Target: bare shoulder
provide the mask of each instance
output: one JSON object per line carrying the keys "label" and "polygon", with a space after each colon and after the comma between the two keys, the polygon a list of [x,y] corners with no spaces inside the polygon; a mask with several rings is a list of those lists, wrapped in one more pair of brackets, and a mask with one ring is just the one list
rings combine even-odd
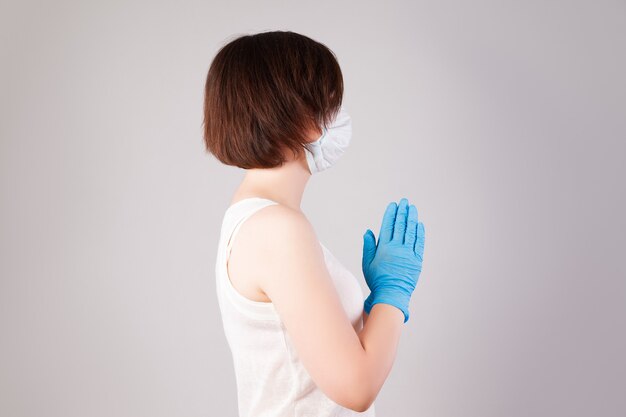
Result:
{"label": "bare shoulder", "polygon": [[269,243],[274,247],[283,243],[294,243],[289,241],[295,238],[316,240],[316,235],[310,222],[304,213],[280,204],[274,204],[263,208],[251,215],[241,227],[240,234],[245,235],[245,239],[256,245],[260,248]]}
{"label": "bare shoulder", "polygon": [[292,263],[303,265],[312,262],[318,263],[323,262],[323,253],[315,232],[307,217],[301,212],[280,204],[276,204],[261,208],[248,217],[241,225],[233,244],[229,269],[231,279],[240,290],[251,297],[257,297],[261,300],[267,300],[263,295],[268,277],[276,277]]}

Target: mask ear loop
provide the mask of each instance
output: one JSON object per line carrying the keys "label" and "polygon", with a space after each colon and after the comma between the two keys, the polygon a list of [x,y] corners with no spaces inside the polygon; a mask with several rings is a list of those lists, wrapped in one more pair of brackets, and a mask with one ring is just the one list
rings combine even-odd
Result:
{"label": "mask ear loop", "polygon": [[309,148],[317,145],[321,145],[322,141],[326,136],[327,132],[327,129],[323,128],[322,129],[322,133],[319,138],[314,141],[310,142],[304,145],[308,148],[310,149],[312,148]]}
{"label": "mask ear loop", "polygon": [[322,140],[326,137],[327,131],[327,129],[326,128],[322,128],[322,135],[315,141],[318,142],[321,144]]}
{"label": "mask ear loop", "polygon": [[316,156],[316,152],[314,150],[315,147],[320,147],[324,138],[326,137],[327,133],[328,130],[326,128],[322,127],[322,133],[320,137],[314,141],[304,144],[305,149],[309,151],[313,156],[314,157]]}

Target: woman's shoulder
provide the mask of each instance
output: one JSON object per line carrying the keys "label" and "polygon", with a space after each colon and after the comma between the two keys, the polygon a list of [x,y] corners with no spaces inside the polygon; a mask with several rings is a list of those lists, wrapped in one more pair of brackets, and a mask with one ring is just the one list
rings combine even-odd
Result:
{"label": "woman's shoulder", "polygon": [[302,212],[280,204],[274,204],[265,206],[254,211],[241,225],[234,241],[230,265],[231,279],[240,290],[245,293],[247,285],[254,289],[250,294],[254,292],[261,292],[267,276],[274,276],[286,268],[287,264],[297,264],[304,265],[315,261],[323,262],[323,252],[316,234],[310,222]]}
{"label": "woman's shoulder", "polygon": [[256,210],[249,216],[241,227],[240,234],[245,234],[247,239],[256,239],[260,244],[279,237],[288,238],[294,234],[303,233],[314,233],[312,226],[309,220],[303,212],[278,203],[268,205]]}
{"label": "woman's shoulder", "polygon": [[318,237],[311,223],[305,214],[301,211],[279,203],[260,206],[249,213],[244,213],[245,220],[239,227],[235,243],[238,247],[239,254],[248,261],[258,264],[268,263],[272,264],[271,260],[283,259],[287,254],[291,258],[299,258],[298,253],[305,252],[320,245]]}

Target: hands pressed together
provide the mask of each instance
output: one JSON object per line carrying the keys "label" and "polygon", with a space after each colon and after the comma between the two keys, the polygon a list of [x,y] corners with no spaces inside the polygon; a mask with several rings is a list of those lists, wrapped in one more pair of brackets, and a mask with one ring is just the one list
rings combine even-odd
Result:
{"label": "hands pressed together", "polygon": [[417,208],[408,202],[407,198],[402,198],[399,204],[392,202],[386,207],[377,243],[373,232],[368,228],[364,235],[362,268],[365,280],[371,292],[364,302],[364,311],[369,314],[374,304],[381,303],[393,305],[401,310],[405,317],[404,324],[409,320],[409,302],[416,285],[422,269],[425,235],[424,224],[418,221]]}

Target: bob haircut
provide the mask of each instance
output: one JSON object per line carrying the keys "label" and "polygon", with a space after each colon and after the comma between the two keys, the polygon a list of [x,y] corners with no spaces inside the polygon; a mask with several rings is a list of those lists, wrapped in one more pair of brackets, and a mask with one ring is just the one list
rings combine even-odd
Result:
{"label": "bob haircut", "polygon": [[221,47],[211,63],[205,85],[203,132],[206,149],[224,164],[245,168],[272,168],[282,165],[286,160],[285,150],[291,150],[296,158],[303,150],[303,145],[311,141],[308,136],[312,130],[321,133],[320,127],[328,128],[341,108],[343,93],[343,78],[336,56],[328,47],[303,35],[289,31],[271,31],[238,37]]}

